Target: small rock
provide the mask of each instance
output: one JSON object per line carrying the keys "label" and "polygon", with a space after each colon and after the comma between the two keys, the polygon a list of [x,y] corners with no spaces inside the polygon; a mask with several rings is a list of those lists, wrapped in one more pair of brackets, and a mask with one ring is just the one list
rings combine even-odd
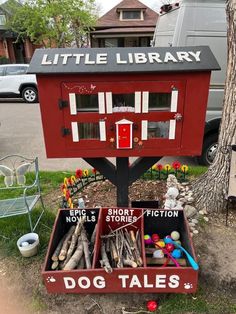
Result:
{"label": "small rock", "polygon": [[188,197],[192,197],[193,196],[193,192],[191,191],[189,192],[188,193]]}
{"label": "small rock", "polygon": [[194,226],[190,226],[190,229],[193,233],[195,229],[196,230]]}
{"label": "small rock", "polygon": [[207,223],[209,220],[209,218],[207,217],[203,217],[203,218]]}
{"label": "small rock", "polygon": [[185,191],[188,192],[189,191],[189,187],[187,186],[186,185]]}
{"label": "small rock", "polygon": [[196,224],[194,225],[198,224],[198,220],[196,219],[192,219],[192,223]]}
{"label": "small rock", "polygon": [[188,203],[190,203],[194,202],[194,198],[192,197],[188,197],[186,198]]}
{"label": "small rock", "polygon": [[194,231],[193,229],[193,234],[198,234],[199,232],[199,231],[195,229]]}
{"label": "small rock", "polygon": [[192,227],[196,226],[195,225],[195,223],[193,222],[189,222],[189,226]]}
{"label": "small rock", "polygon": [[183,192],[184,193],[182,193],[179,195],[183,197],[187,194]]}
{"label": "small rock", "polygon": [[195,207],[188,205],[186,205],[184,209],[186,214],[187,218],[190,218],[196,215],[197,213],[197,209]]}
{"label": "small rock", "polygon": [[188,186],[190,184],[187,182],[182,182],[182,186]]}
{"label": "small rock", "polygon": [[199,213],[200,215],[204,215],[204,210],[200,210]]}

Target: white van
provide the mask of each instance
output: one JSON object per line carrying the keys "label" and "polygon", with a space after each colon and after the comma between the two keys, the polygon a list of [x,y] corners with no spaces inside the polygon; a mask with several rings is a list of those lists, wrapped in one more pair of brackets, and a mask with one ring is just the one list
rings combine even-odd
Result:
{"label": "white van", "polygon": [[169,2],[161,7],[161,13],[158,19],[153,40],[153,46],[161,47],[168,46],[195,46],[206,45],[210,47],[221,67],[221,71],[212,71],[211,82],[209,93],[204,140],[202,154],[198,159],[200,164],[209,165],[213,161],[216,151],[219,127],[221,118],[221,113],[223,101],[227,59],[227,39],[226,35],[227,27],[226,21],[225,0],[183,0],[170,4]]}

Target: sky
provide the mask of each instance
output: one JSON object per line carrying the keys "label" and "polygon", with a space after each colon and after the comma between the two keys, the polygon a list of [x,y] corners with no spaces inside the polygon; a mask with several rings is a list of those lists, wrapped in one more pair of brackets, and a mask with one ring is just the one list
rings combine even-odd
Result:
{"label": "sky", "polygon": [[[111,9],[123,0],[96,0],[96,2],[99,6],[100,10],[100,15],[102,15],[109,11]],[[141,0],[139,1],[143,3],[155,11],[158,12],[161,5],[167,1],[161,0]]]}
{"label": "sky", "polygon": [[[104,14],[114,7],[115,6],[123,0],[96,0],[96,2],[99,6],[100,10],[100,16]],[[155,11],[157,11],[158,12],[160,7],[164,2],[168,2],[168,0],[139,0],[143,3]],[[0,0],[0,4],[6,1],[7,0]]]}

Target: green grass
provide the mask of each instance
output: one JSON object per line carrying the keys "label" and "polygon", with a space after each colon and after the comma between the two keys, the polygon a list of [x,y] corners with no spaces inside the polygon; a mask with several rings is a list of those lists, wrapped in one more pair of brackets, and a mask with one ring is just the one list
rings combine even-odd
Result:
{"label": "green grass", "polygon": [[[17,240],[23,235],[30,232],[28,217],[27,215],[23,215],[19,216],[11,217],[0,219],[0,243],[1,253],[4,253],[4,255],[14,257],[20,260],[19,262],[24,263],[25,259],[20,255],[16,244]],[[39,234],[40,242],[40,247],[39,254],[36,258],[40,258],[45,255],[53,224],[55,219],[55,215],[48,209],[44,213],[40,222],[35,231]],[[32,218],[35,222],[41,211],[41,208],[37,208],[33,211]]]}
{"label": "green grass", "polygon": [[174,314],[195,313],[208,314],[206,313],[213,314],[231,314],[236,313],[236,306],[234,302],[229,298],[222,295],[218,296],[206,290],[208,288],[203,288],[199,287],[197,292],[194,296],[190,294],[186,295],[180,294],[174,294],[168,295],[162,300],[160,300],[160,307],[157,313],[164,314]]}

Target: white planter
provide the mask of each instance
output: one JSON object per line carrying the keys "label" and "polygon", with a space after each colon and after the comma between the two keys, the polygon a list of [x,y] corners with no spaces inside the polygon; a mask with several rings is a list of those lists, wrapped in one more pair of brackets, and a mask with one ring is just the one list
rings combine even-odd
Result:
{"label": "white planter", "polygon": [[39,243],[39,238],[38,234],[34,233],[28,233],[19,238],[17,242],[17,246],[22,256],[26,257],[30,257],[36,255],[38,251]]}

